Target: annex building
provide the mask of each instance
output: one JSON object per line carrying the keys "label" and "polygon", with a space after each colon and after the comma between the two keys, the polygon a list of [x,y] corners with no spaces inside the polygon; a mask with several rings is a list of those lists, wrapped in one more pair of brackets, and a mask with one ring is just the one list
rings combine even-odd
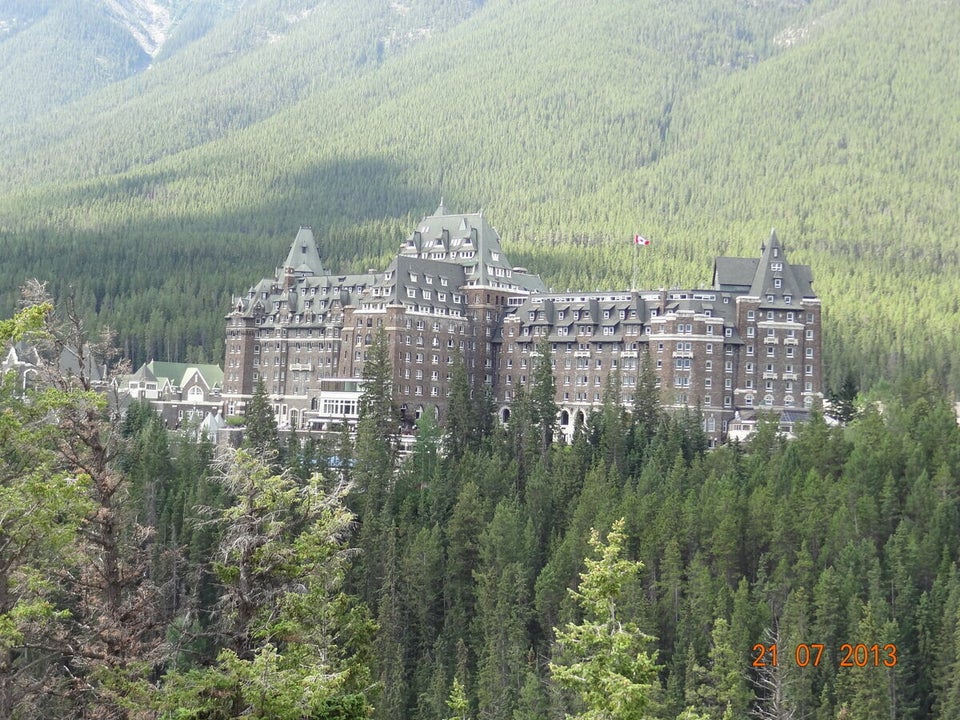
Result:
{"label": "annex building", "polygon": [[785,428],[822,403],[821,310],[808,266],[790,264],[775,232],[762,246],[758,258],[716,258],[712,286],[704,289],[550,293],[539,277],[509,263],[496,232],[481,213],[453,214],[442,203],[434,214],[420,221],[385,271],[342,276],[325,269],[311,228],[301,227],[282,266],[238,297],[226,319],[226,350],[222,394],[227,416],[241,414],[260,379],[273,399],[279,427],[304,431],[330,429],[335,423],[356,421],[360,377],[367,350],[381,327],[386,331],[401,429],[409,428],[424,411],[443,421],[455,357],[462,355],[474,390],[486,384],[496,400],[501,420],[508,420],[510,404],[519,386],[529,386],[539,344],[545,340],[550,346],[561,429],[571,433],[579,412],[584,419],[601,404],[610,373],[617,373],[624,404],[631,404],[644,353],[649,353],[666,407],[697,407],[702,412],[705,430],[714,442],[745,431],[760,410],[778,414]]}

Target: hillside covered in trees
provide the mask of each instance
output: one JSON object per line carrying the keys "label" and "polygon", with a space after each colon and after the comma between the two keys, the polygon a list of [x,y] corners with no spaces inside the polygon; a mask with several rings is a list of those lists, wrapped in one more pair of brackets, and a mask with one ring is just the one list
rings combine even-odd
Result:
{"label": "hillside covered in trees", "polygon": [[[0,308],[12,313],[16,288],[29,276],[49,280],[57,297],[71,289],[91,320],[115,326],[126,354],[136,363],[152,358],[222,361],[222,316],[232,297],[272,270],[299,224],[312,224],[329,266],[346,270],[381,267],[399,242],[443,194],[450,208],[483,209],[500,230],[512,260],[539,273],[556,289],[626,287],[631,281],[628,237],[639,231],[655,239],[636,274],[641,287],[706,284],[712,256],[754,255],[773,225],[796,261],[811,264],[825,308],[827,383],[836,390],[849,377],[860,387],[932,371],[937,384],[954,394],[960,387],[958,289],[958,103],[957,4],[926,0],[908,7],[894,0],[693,1],[425,0],[421,2],[280,0],[212,4],[172,2],[168,42],[151,58],[94,10],[73,2],[49,0],[0,33],[4,102],[0,131]],[[71,93],[48,91],[92,43],[103,74],[69,82]]]}
{"label": "hillside covered in trees", "polygon": [[[374,347],[356,440],[345,433],[319,442],[281,441],[262,387],[250,405],[244,448],[223,453],[185,431],[171,436],[148,406],[133,405],[122,421],[111,420],[110,400],[80,377],[44,367],[44,389],[20,399],[12,382],[0,384],[0,501],[3,507],[0,586],[0,712],[11,718],[57,717],[302,720],[306,718],[557,720],[567,717],[624,720],[728,720],[739,718],[951,720],[960,714],[960,427],[930,379],[902,385],[840,429],[815,416],[789,443],[767,424],[747,443],[708,451],[697,414],[666,416],[652,387],[643,389],[630,409],[608,403],[566,446],[549,442],[556,415],[546,358],[529,395],[518,398],[510,425],[501,429],[470,395],[461,363],[446,428],[423,417],[412,456],[400,465],[388,431],[395,415],[378,379],[389,376],[382,338]],[[0,325],[0,339],[28,337],[53,350],[82,336],[80,316],[44,303]]]}

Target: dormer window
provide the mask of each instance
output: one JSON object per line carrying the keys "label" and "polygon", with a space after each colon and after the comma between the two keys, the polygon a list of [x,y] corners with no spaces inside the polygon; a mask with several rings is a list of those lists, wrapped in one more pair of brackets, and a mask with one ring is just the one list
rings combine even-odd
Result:
{"label": "dormer window", "polygon": [[769,265],[772,272],[782,272],[783,268],[783,264],[780,262],[773,262]]}
{"label": "dormer window", "polygon": [[778,289],[782,287],[782,279],[780,278],[775,278],[774,281],[774,287]]}

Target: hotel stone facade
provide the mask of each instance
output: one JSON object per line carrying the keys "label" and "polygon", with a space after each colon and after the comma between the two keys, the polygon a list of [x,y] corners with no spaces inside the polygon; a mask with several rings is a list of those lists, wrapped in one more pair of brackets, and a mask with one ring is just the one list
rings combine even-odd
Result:
{"label": "hotel stone facade", "polygon": [[421,413],[430,412],[443,421],[455,356],[463,357],[473,388],[487,385],[495,397],[501,419],[509,419],[509,406],[519,386],[529,386],[540,342],[549,343],[562,429],[570,432],[579,412],[584,419],[602,403],[611,373],[617,372],[623,402],[630,406],[644,354],[649,352],[665,407],[699,407],[710,439],[719,441],[763,410],[778,415],[786,425],[822,404],[821,311],[809,266],[791,265],[775,233],[763,244],[758,258],[716,258],[712,286],[706,289],[553,293],[547,290],[540,278],[508,263],[497,234],[481,213],[452,214],[441,204],[435,214],[422,220],[384,271],[340,276],[324,268],[312,230],[301,227],[281,268],[237,299],[227,317],[223,393],[228,416],[242,413],[260,378],[273,399],[280,427],[319,431],[356,418],[358,382],[367,351],[380,328],[384,329],[393,366],[399,427],[408,427]]}

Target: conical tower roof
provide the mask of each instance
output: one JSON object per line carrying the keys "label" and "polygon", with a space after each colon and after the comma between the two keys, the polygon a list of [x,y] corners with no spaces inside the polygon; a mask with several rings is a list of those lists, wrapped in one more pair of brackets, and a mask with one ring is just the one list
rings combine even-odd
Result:
{"label": "conical tower roof", "polygon": [[287,257],[282,268],[291,268],[295,274],[303,276],[316,276],[330,274],[324,268],[312,229],[307,226],[301,226],[292,244]]}

